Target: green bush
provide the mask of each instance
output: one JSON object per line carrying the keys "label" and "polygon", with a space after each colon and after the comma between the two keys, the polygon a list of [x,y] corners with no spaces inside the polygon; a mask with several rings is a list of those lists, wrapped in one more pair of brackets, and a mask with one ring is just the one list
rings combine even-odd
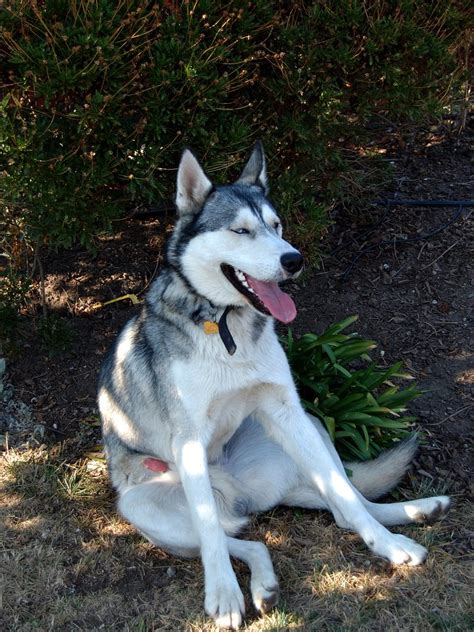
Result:
{"label": "green bush", "polygon": [[233,171],[256,137],[262,137],[269,152],[272,175],[283,174],[281,182],[273,178],[283,211],[321,226],[325,223],[324,209],[336,199],[344,199],[371,184],[371,177],[365,173],[361,145],[367,134],[363,127],[378,113],[397,121],[417,119],[438,110],[456,78],[457,64],[451,49],[465,26],[457,2],[337,0],[286,3],[263,0],[229,3],[204,0],[194,3],[97,0],[82,3],[77,0],[4,0],[0,17],[0,68],[3,95],[0,108],[0,186],[3,207],[12,209],[27,238],[65,247],[76,241],[90,245],[98,231],[109,228],[131,200],[157,200],[170,194],[179,152],[190,143],[214,170]]}
{"label": "green bush", "polygon": [[3,268],[0,262],[0,354],[13,346],[18,323],[19,310],[26,298],[30,285],[28,277],[17,273],[8,262]]}
{"label": "green bush", "polygon": [[400,362],[386,368],[378,367],[370,358],[368,352],[377,346],[373,341],[364,339],[356,334],[342,334],[344,330],[358,319],[355,315],[331,326],[322,335],[308,333],[295,340],[290,331],[283,341],[303,404],[307,411],[317,416],[324,424],[342,458],[346,460],[365,460],[376,457],[382,450],[390,447],[409,433],[410,424],[416,418],[404,415],[407,403],[422,393],[413,386],[401,389],[390,381],[394,378],[412,379],[402,371]]}

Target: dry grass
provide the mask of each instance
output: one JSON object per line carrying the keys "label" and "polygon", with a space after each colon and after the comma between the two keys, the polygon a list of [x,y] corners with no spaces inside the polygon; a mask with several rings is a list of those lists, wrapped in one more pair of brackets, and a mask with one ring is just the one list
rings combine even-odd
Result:
{"label": "dry grass", "polygon": [[[179,560],[153,547],[117,516],[102,462],[86,459],[71,462],[59,448],[49,451],[43,447],[26,451],[9,451],[0,466],[2,524],[1,557],[3,613],[0,617],[0,627],[4,630],[113,630],[136,631],[160,630],[211,631],[215,629],[203,614],[202,569],[197,560]],[[356,536],[339,530],[326,514],[281,509],[254,519],[248,537],[262,539],[269,546],[281,584],[281,603],[269,616],[257,617],[249,604],[245,630],[253,632],[276,630],[386,631],[473,630],[468,557],[466,544],[473,515],[471,507],[464,501],[458,503],[446,520],[431,526],[402,529],[430,548],[430,557],[424,568],[395,568],[369,554]],[[248,585],[248,571],[242,563],[235,565],[242,587]]]}

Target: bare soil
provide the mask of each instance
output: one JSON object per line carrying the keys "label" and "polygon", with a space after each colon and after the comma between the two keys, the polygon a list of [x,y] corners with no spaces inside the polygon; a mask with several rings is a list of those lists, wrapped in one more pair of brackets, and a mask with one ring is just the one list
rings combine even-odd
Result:
{"label": "bare soil", "polygon": [[[429,545],[433,553],[425,570],[394,569],[370,557],[354,536],[337,531],[329,517],[302,511],[279,510],[254,520],[249,534],[268,542],[282,582],[283,605],[262,620],[249,619],[248,630],[292,629],[323,630],[468,630],[473,625],[465,594],[468,584],[467,556],[472,553],[472,516],[466,504],[473,490],[472,471],[474,370],[472,362],[472,308],[474,291],[471,207],[466,207],[457,220],[429,240],[422,237],[450,220],[457,208],[399,206],[387,209],[371,205],[359,219],[338,208],[329,232],[321,242],[320,268],[308,271],[291,289],[299,310],[294,332],[321,331],[331,323],[358,313],[357,331],[378,342],[377,360],[384,365],[402,358],[426,393],[411,405],[425,442],[412,474],[399,492],[401,496],[448,490],[456,500],[455,510],[437,526],[402,530]],[[172,217],[127,220],[118,223],[115,235],[100,238],[96,256],[80,248],[43,256],[47,305],[73,335],[58,330],[42,343],[34,330],[39,317],[25,317],[17,353],[8,360],[0,428],[7,453],[0,471],[3,484],[5,608],[3,629],[126,630],[212,630],[201,616],[202,573],[197,561],[179,561],[152,547],[115,515],[99,451],[100,436],[95,398],[97,376],[105,351],[120,328],[139,309],[127,299],[97,309],[95,305],[132,293],[140,298],[160,266],[165,235],[172,227]],[[413,138],[413,143],[400,148],[391,133],[379,148],[395,168],[396,179],[387,199],[473,199],[470,133],[451,138],[435,127]],[[244,566],[236,565],[243,584],[248,580]],[[34,289],[39,304],[40,284]],[[68,348],[54,353],[56,346]]]}

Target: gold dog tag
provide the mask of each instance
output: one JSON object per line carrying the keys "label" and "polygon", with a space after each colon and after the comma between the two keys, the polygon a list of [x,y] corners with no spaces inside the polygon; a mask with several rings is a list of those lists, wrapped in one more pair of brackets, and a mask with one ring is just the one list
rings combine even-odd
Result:
{"label": "gold dog tag", "polygon": [[208,321],[204,321],[203,325],[205,334],[217,334],[219,331],[218,325],[216,322]]}

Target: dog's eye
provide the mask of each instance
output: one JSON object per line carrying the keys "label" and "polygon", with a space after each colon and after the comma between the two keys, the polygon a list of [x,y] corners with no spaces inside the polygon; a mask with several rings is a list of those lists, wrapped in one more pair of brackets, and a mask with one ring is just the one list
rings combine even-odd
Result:
{"label": "dog's eye", "polygon": [[231,228],[232,232],[243,235],[244,234],[249,234],[250,231],[244,228],[239,228],[237,229],[232,229]]}
{"label": "dog's eye", "polygon": [[278,231],[280,229],[281,225],[282,224],[278,221],[275,221],[273,228]]}

